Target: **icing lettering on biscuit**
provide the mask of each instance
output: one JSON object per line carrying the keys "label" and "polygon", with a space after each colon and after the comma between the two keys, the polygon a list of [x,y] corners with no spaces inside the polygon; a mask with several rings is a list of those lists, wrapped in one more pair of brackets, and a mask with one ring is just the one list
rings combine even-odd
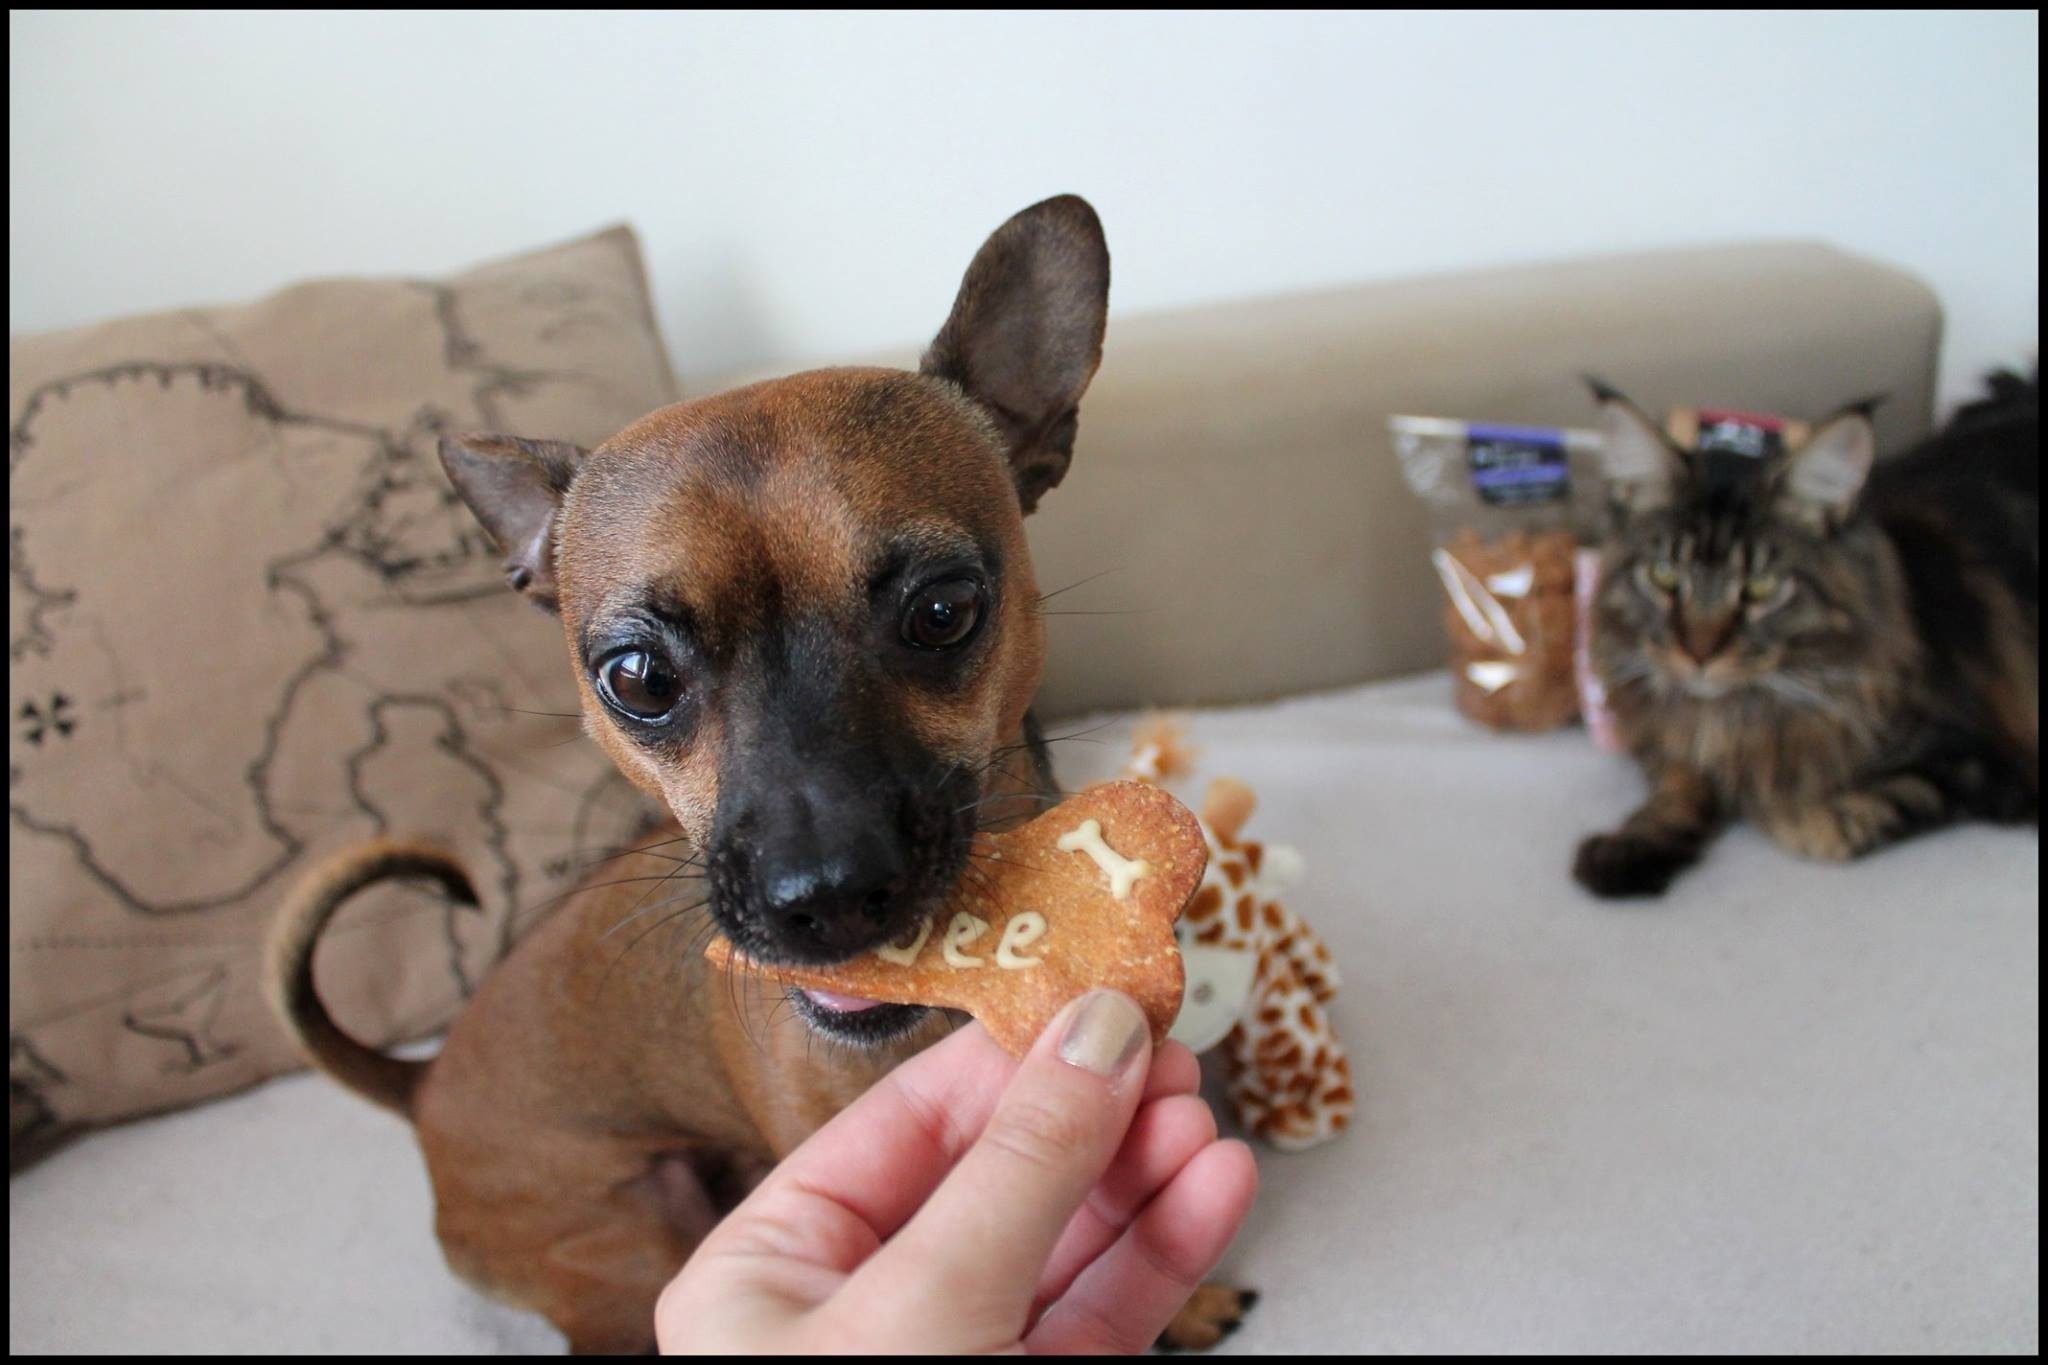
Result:
{"label": "icing lettering on biscuit", "polygon": [[911,965],[930,936],[932,929],[932,921],[928,919],[923,924],[914,940],[906,946],[881,946],[873,950],[876,956],[889,963],[906,967]]}
{"label": "icing lettering on biscuit", "polygon": [[1038,965],[1043,958],[1022,956],[1020,951],[1040,939],[1046,933],[1047,921],[1043,915],[1033,911],[1024,911],[1011,918],[1005,926],[996,955],[997,965],[1002,968],[1019,969]]}
{"label": "icing lettering on biscuit", "polygon": [[943,957],[948,965],[957,968],[981,966],[985,959],[959,951],[965,944],[979,937],[988,927],[987,921],[961,910],[954,915],[948,926],[943,943]]}
{"label": "icing lettering on biscuit", "polygon": [[1151,870],[1145,860],[1125,859],[1107,844],[1103,838],[1099,821],[1090,818],[1059,838],[1055,847],[1062,851],[1081,851],[1088,855],[1108,877],[1112,896],[1118,900],[1125,900],[1133,883]]}

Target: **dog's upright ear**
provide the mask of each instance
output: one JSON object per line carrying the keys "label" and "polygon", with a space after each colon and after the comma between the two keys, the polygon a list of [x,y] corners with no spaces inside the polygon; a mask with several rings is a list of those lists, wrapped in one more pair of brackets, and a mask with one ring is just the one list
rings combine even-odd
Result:
{"label": "dog's upright ear", "polygon": [[497,435],[463,435],[441,438],[439,456],[452,485],[505,555],[504,569],[510,586],[550,613],[559,610],[554,561],[556,519],[562,499],[585,452],[573,444],[555,441],[533,441]]}
{"label": "dog's upright ear", "polygon": [[1015,215],[992,234],[969,266],[949,316],[922,359],[921,371],[956,383],[991,415],[1004,439],[1023,511],[1031,512],[1044,492],[1061,482],[1071,462],[1079,402],[1100,363],[1107,311],[1109,256],[1101,225],[1091,205],[1076,195],[1062,195],[1031,206]]}

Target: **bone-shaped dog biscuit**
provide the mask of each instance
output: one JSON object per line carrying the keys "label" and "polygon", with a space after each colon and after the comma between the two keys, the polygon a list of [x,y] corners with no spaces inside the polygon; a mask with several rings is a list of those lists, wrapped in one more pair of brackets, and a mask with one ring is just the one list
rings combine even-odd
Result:
{"label": "bone-shaped dog biscuit", "polygon": [[827,968],[752,963],[721,936],[705,950],[713,964],[786,985],[831,991],[889,1003],[933,1005],[961,1009],[979,1019],[1000,1046],[1020,1057],[1067,1002],[1094,987],[1113,987],[1132,997],[1149,1017],[1155,1044],[1163,1041],[1183,1001],[1184,973],[1172,926],[1202,880],[1209,852],[1195,815],[1158,787],[1126,780],[1090,788],[1007,834],[975,836],[968,867],[947,904],[913,937]]}

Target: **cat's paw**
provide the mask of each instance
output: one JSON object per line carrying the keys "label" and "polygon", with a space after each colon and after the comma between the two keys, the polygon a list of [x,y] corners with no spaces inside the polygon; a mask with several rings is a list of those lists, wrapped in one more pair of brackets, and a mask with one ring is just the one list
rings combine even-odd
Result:
{"label": "cat's paw", "polygon": [[1905,822],[1897,804],[1873,793],[1853,792],[1772,820],[1766,832],[1782,848],[1803,857],[1832,862],[1847,862],[1894,840]]}
{"label": "cat's paw", "polygon": [[1662,895],[1680,872],[1694,860],[1691,854],[1662,842],[1624,834],[1590,836],[1579,845],[1573,868],[1574,878],[1595,895],[1605,898],[1653,897]]}

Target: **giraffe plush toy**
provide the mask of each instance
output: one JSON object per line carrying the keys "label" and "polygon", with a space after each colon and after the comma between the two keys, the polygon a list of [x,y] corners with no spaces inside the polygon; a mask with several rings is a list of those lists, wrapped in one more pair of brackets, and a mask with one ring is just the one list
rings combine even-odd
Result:
{"label": "giraffe plush toy", "polygon": [[[1279,902],[1276,895],[1302,875],[1302,861],[1296,850],[1242,838],[1242,831],[1256,803],[1249,786],[1221,777],[1211,782],[1199,813],[1211,857],[1201,885],[1182,916],[1180,929],[1186,944],[1243,951],[1257,960],[1250,990],[1236,1023],[1221,1043],[1230,1070],[1229,1097],[1242,1127],[1284,1151],[1303,1150],[1328,1140],[1346,1127],[1356,1104],[1348,1061],[1326,1012],[1340,981],[1327,947],[1309,927]],[[1138,726],[1123,776],[1161,785],[1190,771],[1192,757],[1177,723],[1157,717]]]}

